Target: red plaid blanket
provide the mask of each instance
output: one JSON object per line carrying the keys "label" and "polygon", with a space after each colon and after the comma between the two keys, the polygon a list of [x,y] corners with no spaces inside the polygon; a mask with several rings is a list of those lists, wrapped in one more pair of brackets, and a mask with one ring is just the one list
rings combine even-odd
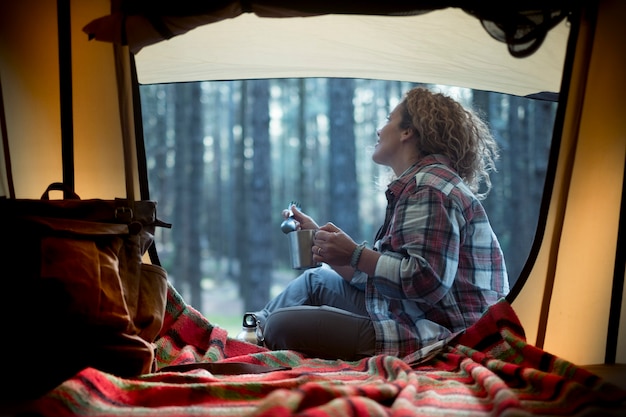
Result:
{"label": "red plaid blanket", "polygon": [[[392,356],[376,356],[353,362],[333,361],[308,358],[294,351],[271,351],[230,338],[224,329],[211,325],[199,312],[187,305],[177,292],[171,287],[163,331],[157,343],[157,365],[164,371],[126,380],[91,368],[85,369],[36,402],[30,411],[43,416],[217,416],[400,416],[575,415],[626,416],[626,392],[575,365],[526,343],[523,329],[510,305],[503,300],[490,308],[478,323],[419,363],[411,364]],[[193,364],[233,362],[249,364],[271,372],[235,374],[221,373],[222,368],[204,369]],[[184,364],[192,364],[192,369],[186,370]]]}

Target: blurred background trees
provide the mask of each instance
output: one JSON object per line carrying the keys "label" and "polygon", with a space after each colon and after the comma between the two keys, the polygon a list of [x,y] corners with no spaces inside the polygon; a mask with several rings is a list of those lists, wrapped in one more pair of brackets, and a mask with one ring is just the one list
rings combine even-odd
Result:
{"label": "blurred background trees", "polygon": [[[158,201],[159,217],[174,224],[172,229],[159,230],[156,239],[159,257],[173,284],[189,303],[201,311],[215,323],[234,331],[240,327],[242,312],[258,309],[299,272],[290,269],[286,236],[280,231],[281,211],[294,200],[321,224],[332,221],[358,241],[371,241],[383,220],[386,201],[383,192],[389,178],[389,169],[373,164],[370,155],[377,139],[376,131],[392,108],[401,100],[403,93],[417,84],[393,81],[312,78],[302,79],[246,80],[148,85],[140,86],[151,198]],[[481,91],[442,86],[424,85],[429,88],[441,91],[482,113],[494,132],[501,149],[498,172],[492,174],[493,190],[483,203],[503,247],[512,285],[517,279],[526,261],[535,235],[552,136],[556,103]]]}

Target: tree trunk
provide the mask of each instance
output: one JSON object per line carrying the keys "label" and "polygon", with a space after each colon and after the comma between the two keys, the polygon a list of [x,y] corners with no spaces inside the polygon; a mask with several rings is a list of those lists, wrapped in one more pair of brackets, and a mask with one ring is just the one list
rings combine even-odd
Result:
{"label": "tree trunk", "polygon": [[201,257],[200,248],[200,229],[203,221],[200,208],[202,200],[203,174],[203,158],[204,152],[200,97],[200,88],[198,84],[188,83],[177,85],[175,94],[176,114],[176,147],[174,187],[176,193],[174,214],[175,218],[174,225],[180,231],[174,235],[178,238],[175,245],[175,265],[174,269],[179,275],[175,278],[185,283],[189,293],[189,303],[197,308],[201,308],[201,288],[200,283],[202,278],[200,266]]}
{"label": "tree trunk", "polygon": [[359,208],[356,173],[354,121],[354,79],[329,79],[329,91],[330,151],[331,156],[329,169],[330,173],[328,188],[329,202],[329,220],[333,222],[350,236],[359,235]]}
{"label": "tree trunk", "polygon": [[251,203],[247,216],[250,220],[250,227],[254,230],[249,230],[248,239],[240,243],[248,245],[247,267],[244,269],[250,272],[243,276],[244,281],[243,292],[245,310],[252,311],[262,308],[269,299],[272,267],[272,240],[268,237],[277,231],[275,223],[271,221],[272,217],[271,194],[271,164],[269,132],[269,80],[255,80],[250,82],[252,102],[250,124],[251,128],[250,135],[252,139],[252,160],[248,193]]}

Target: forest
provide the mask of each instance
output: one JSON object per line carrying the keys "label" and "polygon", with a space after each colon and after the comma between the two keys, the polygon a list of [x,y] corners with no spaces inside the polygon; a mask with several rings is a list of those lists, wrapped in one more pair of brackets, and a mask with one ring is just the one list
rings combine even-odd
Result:
{"label": "forest", "polygon": [[[332,221],[357,241],[371,241],[383,220],[386,202],[384,191],[391,177],[388,168],[375,165],[370,156],[377,139],[376,131],[405,92],[418,84],[396,81],[338,78],[299,78],[220,81],[141,85],[140,90],[150,198],[158,202],[159,217],[173,224],[171,229],[159,230],[156,239],[159,259],[174,286],[199,310],[208,311],[207,293],[218,299],[226,284],[230,284],[238,301],[231,312],[221,311],[239,318],[243,312],[258,309],[300,272],[290,268],[287,239],[280,229],[282,210],[295,201],[320,224]],[[527,259],[535,236],[549,157],[557,102],[440,85],[422,85],[451,96],[480,114],[487,121],[499,144],[500,157],[491,176],[493,188],[483,203],[504,251],[511,287],[515,283]]]}

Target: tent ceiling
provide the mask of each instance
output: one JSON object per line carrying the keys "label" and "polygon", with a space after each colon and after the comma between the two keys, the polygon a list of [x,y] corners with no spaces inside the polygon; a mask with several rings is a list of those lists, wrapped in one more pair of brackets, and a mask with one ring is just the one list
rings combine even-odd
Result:
{"label": "tent ceiling", "polygon": [[550,31],[538,51],[526,58],[514,58],[507,49],[507,45],[492,38],[478,20],[460,9],[448,8],[411,16],[335,15],[283,18],[260,17],[251,13],[199,27],[165,41],[146,46],[136,54],[139,82],[143,84],[187,81],[298,77],[350,77],[384,79],[451,85],[521,95],[559,91],[569,29],[564,20]]}

